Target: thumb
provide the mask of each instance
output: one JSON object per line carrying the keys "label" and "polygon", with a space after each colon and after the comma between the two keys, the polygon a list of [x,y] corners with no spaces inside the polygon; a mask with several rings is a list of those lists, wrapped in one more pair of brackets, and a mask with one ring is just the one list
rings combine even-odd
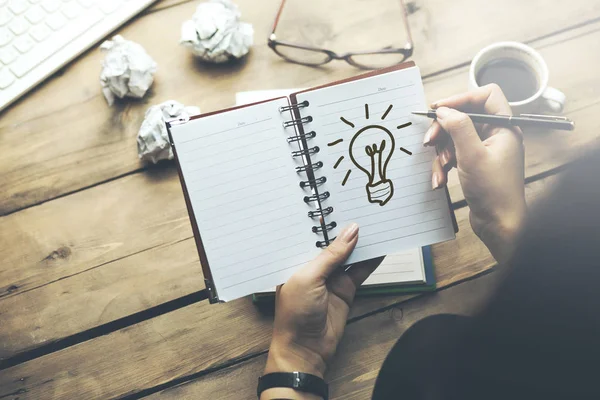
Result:
{"label": "thumb", "polygon": [[437,121],[442,127],[451,137],[454,143],[458,158],[472,155],[484,150],[483,144],[471,119],[465,113],[446,107],[441,107],[436,110]]}
{"label": "thumb", "polygon": [[307,273],[311,276],[324,281],[347,259],[353,250],[358,240],[358,224],[352,223],[344,228],[334,241],[315,258],[307,267]]}

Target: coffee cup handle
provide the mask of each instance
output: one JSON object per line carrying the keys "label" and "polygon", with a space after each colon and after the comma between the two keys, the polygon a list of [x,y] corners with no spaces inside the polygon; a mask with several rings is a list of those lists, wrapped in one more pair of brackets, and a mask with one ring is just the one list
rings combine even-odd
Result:
{"label": "coffee cup handle", "polygon": [[566,99],[566,97],[564,93],[552,87],[547,87],[541,96],[544,100],[545,106],[553,112],[562,112]]}

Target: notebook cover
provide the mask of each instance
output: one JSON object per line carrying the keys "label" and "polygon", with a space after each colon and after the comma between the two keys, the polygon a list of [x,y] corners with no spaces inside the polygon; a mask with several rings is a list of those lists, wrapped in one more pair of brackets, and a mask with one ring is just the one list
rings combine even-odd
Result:
{"label": "notebook cover", "polygon": [[[437,287],[435,272],[431,250],[431,246],[424,246],[422,249],[425,277],[425,283],[409,284],[402,284],[400,283],[396,285],[392,284],[374,287],[364,286],[359,287],[357,291],[357,296],[381,295],[404,294],[426,292],[435,291]],[[254,303],[260,303],[273,301],[275,294],[273,291],[268,293],[255,293],[252,297]]]}
{"label": "notebook cover", "polygon": [[184,196],[185,201],[191,224],[205,282],[210,304],[219,302],[218,293],[215,286],[209,263],[201,237],[191,203],[179,160],[176,147],[172,137],[171,127],[174,125],[184,124],[192,120],[198,119],[247,107],[283,98],[287,98],[283,96],[275,98],[244,105],[238,106],[198,115],[193,116],[185,121],[175,121],[167,122],[166,125],[170,143],[173,151],[175,162],[177,166],[178,173]]}

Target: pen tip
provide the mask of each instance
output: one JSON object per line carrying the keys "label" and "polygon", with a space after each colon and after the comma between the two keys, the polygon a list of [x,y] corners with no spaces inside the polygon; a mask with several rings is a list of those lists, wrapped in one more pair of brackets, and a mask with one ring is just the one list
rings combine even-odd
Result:
{"label": "pen tip", "polygon": [[424,111],[412,111],[412,114],[416,115],[427,116],[428,114],[428,112]]}

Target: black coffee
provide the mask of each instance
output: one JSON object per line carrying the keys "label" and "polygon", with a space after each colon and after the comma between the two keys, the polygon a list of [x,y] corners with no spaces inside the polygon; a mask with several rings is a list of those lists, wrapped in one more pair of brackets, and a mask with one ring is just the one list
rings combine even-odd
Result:
{"label": "black coffee", "polygon": [[527,99],[536,93],[539,89],[539,85],[536,74],[532,68],[522,61],[508,58],[504,58],[491,61],[482,67],[477,74],[476,79],[478,85],[483,86],[491,83],[495,83],[499,85],[503,91],[509,102],[515,102]]}

